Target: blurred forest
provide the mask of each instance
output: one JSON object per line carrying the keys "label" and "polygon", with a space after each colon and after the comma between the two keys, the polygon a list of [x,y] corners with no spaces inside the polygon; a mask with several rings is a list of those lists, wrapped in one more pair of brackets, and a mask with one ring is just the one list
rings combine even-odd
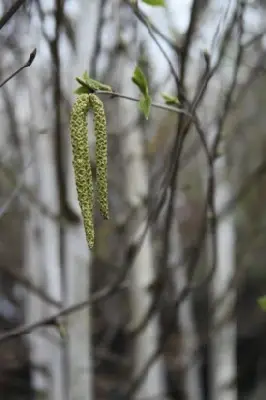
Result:
{"label": "blurred forest", "polygon": [[[266,293],[266,143],[266,2],[258,0],[0,0],[0,114],[1,122],[0,151],[0,399],[11,400],[260,400],[266,399],[266,315],[257,300]],[[109,220],[104,220],[94,203],[95,247],[88,249],[75,183],[69,125],[77,84],[75,78],[85,72],[92,78],[111,86],[114,93],[95,91],[103,102],[107,118],[108,152]],[[152,102],[148,120],[139,107],[140,92],[132,79],[136,65],[141,68],[146,77]],[[96,175],[95,139],[92,114],[88,114],[88,134],[93,179]]]}

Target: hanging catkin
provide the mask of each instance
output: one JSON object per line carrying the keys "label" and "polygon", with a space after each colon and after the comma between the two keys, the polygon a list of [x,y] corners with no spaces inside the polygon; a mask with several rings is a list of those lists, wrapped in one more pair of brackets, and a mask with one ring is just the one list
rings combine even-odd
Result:
{"label": "hanging catkin", "polygon": [[96,138],[96,176],[97,194],[97,198],[102,216],[106,219],[110,218],[109,217],[108,196],[107,162],[107,138],[106,119],[104,107],[103,102],[94,94],[89,94],[91,108],[93,109],[94,115],[94,130]]}
{"label": "hanging catkin", "polygon": [[88,130],[87,117],[91,102],[89,94],[82,94],[77,97],[76,103],[74,103],[71,115],[70,125],[74,172],[78,199],[82,214],[86,237],[90,249],[92,249],[94,245],[93,205],[93,187],[91,166],[89,156]]}

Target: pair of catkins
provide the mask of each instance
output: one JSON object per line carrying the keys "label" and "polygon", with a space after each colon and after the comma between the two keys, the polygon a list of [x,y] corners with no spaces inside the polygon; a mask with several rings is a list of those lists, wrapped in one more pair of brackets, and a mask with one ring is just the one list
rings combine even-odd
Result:
{"label": "pair of catkins", "polygon": [[94,116],[94,128],[96,139],[96,180],[97,198],[101,214],[105,219],[109,219],[108,194],[107,171],[107,136],[105,110],[102,101],[93,93],[81,93],[77,98],[72,109],[70,123],[70,127],[72,150],[73,164],[77,193],[82,215],[87,242],[90,249],[94,247],[94,220],[93,216],[94,196],[94,191],[89,152],[88,131],[87,117],[90,109],[92,109]]}

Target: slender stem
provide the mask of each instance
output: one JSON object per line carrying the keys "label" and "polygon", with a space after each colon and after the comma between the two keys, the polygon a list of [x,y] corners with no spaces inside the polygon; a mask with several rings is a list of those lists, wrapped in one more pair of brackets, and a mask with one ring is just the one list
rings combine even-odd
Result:
{"label": "slender stem", "polygon": [[30,54],[28,61],[25,64],[19,68],[9,76],[2,82],[0,84],[0,88],[2,87],[9,81],[13,78],[24,69],[30,66],[34,60],[37,52],[37,51],[36,47]]}
{"label": "slender stem", "polygon": [[[116,97],[132,101],[139,102],[139,98],[134,97],[122,94],[117,92],[113,92],[107,91],[97,90],[95,93],[102,95],[106,95],[110,97],[110,98],[114,98]],[[160,103],[152,102],[151,105],[152,106],[156,108],[162,109],[168,111],[185,114],[191,117],[193,116],[187,111],[187,110],[162,104]]]}
{"label": "slender stem", "polygon": [[18,10],[18,9],[26,3],[26,0],[17,0],[7,11],[7,12],[3,14],[3,15],[0,19],[0,31],[6,24],[13,16]]}

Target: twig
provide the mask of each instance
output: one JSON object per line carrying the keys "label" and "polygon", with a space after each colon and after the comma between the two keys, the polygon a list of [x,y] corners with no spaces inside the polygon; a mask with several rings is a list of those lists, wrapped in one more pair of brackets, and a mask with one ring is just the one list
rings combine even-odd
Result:
{"label": "twig", "polygon": [[[162,109],[168,111],[184,114],[192,118],[193,118],[192,114],[191,114],[187,111],[184,109],[179,108],[170,106],[155,102],[152,102],[151,105],[152,106],[156,108]],[[105,95],[109,96],[110,98],[114,98],[116,97],[132,101],[137,102],[139,102],[139,98],[134,97],[122,94],[117,92],[103,91],[98,90],[96,93],[98,94]]]}
{"label": "twig", "polygon": [[103,301],[112,295],[119,287],[121,281],[123,280],[128,268],[125,269],[120,273],[115,282],[111,285],[110,284],[91,295],[90,298],[63,309],[57,312],[50,316],[30,324],[24,325],[9,331],[6,333],[0,336],[0,344],[1,344],[8,340],[18,337],[18,336],[28,334],[37,329],[41,327],[53,325],[55,320],[56,321],[61,317],[68,316],[83,309],[84,308],[96,303],[97,302]]}
{"label": "twig", "polygon": [[[39,211],[42,215],[46,216],[49,220],[57,221],[61,220],[65,222],[66,223],[68,222],[67,218],[64,217],[50,209],[47,205],[37,198],[35,192],[34,194],[34,190],[27,186],[28,185],[22,184],[20,190],[22,195],[26,197],[28,201],[34,205]],[[10,167],[6,166],[1,160],[1,157],[0,159],[0,168],[9,181],[14,183],[15,186],[16,182],[16,178],[15,174]]]}
{"label": "twig", "polygon": [[194,33],[196,25],[199,8],[198,5],[199,4],[198,0],[193,0],[192,8],[191,9],[189,25],[186,33],[183,48],[182,46],[180,65],[180,82],[181,80],[183,87],[185,83],[185,77],[187,61],[188,60],[189,52],[190,47]]}
{"label": "twig", "polygon": [[18,195],[24,183],[26,170],[29,168],[32,163],[32,157],[27,164],[25,168],[20,177],[19,181],[13,190],[11,194],[6,200],[3,205],[0,206],[0,220],[5,215],[9,208],[11,204],[15,199]]}
{"label": "twig", "polygon": [[13,73],[0,84],[0,88],[2,87],[9,81],[13,78],[25,68],[30,67],[35,58],[37,51],[36,47],[30,54],[28,61],[26,63]]}
{"label": "twig", "polygon": [[96,32],[96,37],[94,49],[92,53],[91,59],[90,74],[97,79],[98,78],[96,75],[97,71],[96,70],[97,62],[101,49],[101,42],[102,34],[104,26],[105,19],[104,18],[104,10],[107,0],[100,0],[99,11],[99,15]]}
{"label": "twig", "polygon": [[147,29],[149,34],[161,52],[168,64],[171,72],[179,89],[180,94],[184,93],[183,92],[183,89],[179,78],[175,68],[172,62],[166,52],[157,38],[154,32],[154,25],[152,25],[149,21],[142,13],[137,6],[127,1],[126,0],[127,3],[131,8],[134,13],[138,19]]}
{"label": "twig", "polygon": [[1,274],[3,271],[10,276],[13,280],[18,282],[22,285],[33,294],[38,297],[42,300],[49,304],[57,307],[61,307],[61,302],[56,300],[46,293],[42,288],[37,286],[29,279],[26,276],[22,275],[8,266],[7,267],[2,264],[0,267]]}
{"label": "twig", "polygon": [[163,39],[165,43],[177,53],[180,53],[182,49],[171,39],[161,32],[157,26],[151,21],[149,19],[145,14],[144,12],[139,9],[140,8],[135,7],[127,2],[130,5],[138,19],[147,27],[147,25],[149,25],[150,29],[162,39]]}
{"label": "twig", "polygon": [[[161,352],[162,348],[162,343],[149,358],[138,376],[134,381],[130,383],[126,392],[126,397],[130,394],[134,393],[143,380],[147,374],[151,366],[157,359]],[[215,182],[214,179],[214,162],[216,155],[216,148],[214,145],[212,148],[212,156],[208,157],[209,173],[208,185],[207,194],[206,209],[212,210],[214,211],[214,186]],[[215,240],[216,222],[215,214],[213,213],[209,222],[209,228],[211,228],[212,244]],[[181,153],[182,139],[179,143],[179,137],[177,137],[177,148],[179,151],[178,156],[176,152],[174,153],[177,161],[177,167],[174,171],[173,175],[176,175],[179,165],[179,157]],[[180,304],[181,298],[187,297],[186,296],[192,288],[187,286],[179,296],[177,300],[175,305],[176,307]],[[206,75],[206,82],[204,84],[206,90],[207,83],[215,71],[218,67],[218,62],[217,62],[211,73]],[[213,273],[214,269],[215,268],[211,268],[210,272],[201,284],[201,286],[207,282],[208,282]],[[228,97],[233,95],[231,87],[228,92],[227,100],[224,104],[224,108],[227,112],[228,108]],[[200,102],[202,95],[200,96],[196,95],[194,101],[194,107]],[[237,66],[242,56],[238,53],[236,64],[236,68],[235,72],[236,74]],[[214,244],[213,263],[214,267],[216,263],[215,254],[216,256],[215,247],[216,247]],[[236,75],[234,74],[233,81],[232,83],[234,83],[236,79]],[[174,181],[174,186],[177,187],[176,181]],[[202,232],[206,232],[203,226]],[[201,240],[204,236],[204,235],[199,237]],[[222,52],[223,52],[225,48],[223,45]],[[226,39],[224,43],[229,43]],[[166,336],[162,342],[166,340],[167,334]],[[203,224],[206,228],[206,223]],[[221,59],[219,56],[219,63]],[[187,124],[189,126],[191,122]],[[236,17],[237,12],[234,16]],[[230,28],[233,26],[231,24]],[[218,140],[216,143],[220,142]],[[173,179],[173,176],[170,178]],[[227,34],[226,37],[227,40]]]}
{"label": "twig", "polygon": [[[178,187],[178,179],[177,179],[180,166],[182,152],[188,132],[192,122],[192,120],[186,120],[182,114],[177,123],[177,130],[175,142],[170,157],[171,162],[169,170],[169,176],[168,185],[170,188],[170,199],[165,222],[164,233],[163,249],[161,257],[161,266],[162,270],[161,274],[167,278],[166,273],[166,269],[162,266],[167,265],[170,242],[170,229],[174,212],[176,196]],[[191,43],[195,29],[199,9],[197,0],[194,0],[192,6],[189,23],[180,57],[180,81],[177,90],[179,90],[179,86],[185,88],[185,83],[186,67]],[[205,74],[203,77],[203,84],[201,84],[190,107],[190,112],[194,115],[207,88],[209,72],[209,59],[205,56],[206,67]],[[209,166],[210,164],[210,156],[204,132],[201,131],[199,121],[196,126],[204,149]],[[180,93],[182,103],[185,101],[184,94]]]}
{"label": "twig", "polygon": [[5,25],[12,17],[25,2],[26,4],[26,0],[17,0],[16,3],[14,3],[6,13],[1,17],[0,22],[0,31]]}
{"label": "twig", "polygon": [[114,281],[108,284],[90,296],[90,298],[65,308],[49,317],[40,320],[34,323],[26,325],[23,325],[4,334],[0,336],[0,344],[6,341],[17,337],[21,335],[28,334],[38,328],[51,325],[61,317],[67,316],[74,313],[79,311],[86,307],[90,306],[93,304],[106,300],[119,290],[121,286],[128,274],[132,266],[134,260],[140,250],[149,224],[147,223],[142,235],[140,239],[137,243],[132,243],[127,252],[125,259],[122,264],[117,270],[119,271],[118,275],[115,277]]}
{"label": "twig", "polygon": [[[182,103],[183,103],[190,107],[192,112],[187,111],[183,114],[189,113],[190,119],[183,127],[182,135],[177,134],[177,139],[176,143],[178,144],[181,136],[180,148],[178,145],[177,148],[177,152],[175,145],[173,150],[174,164],[179,163],[179,160],[183,144],[182,141],[189,129],[191,122],[195,122],[196,127],[198,131],[208,158],[210,157],[204,133],[200,128],[200,123],[194,113],[197,107],[197,103],[201,101],[201,96],[196,96],[191,107],[184,94],[183,82],[179,79],[171,62],[164,50],[161,46],[153,32],[149,24],[145,19],[141,19],[141,22],[146,26],[151,37],[157,45],[167,60],[171,71],[175,79],[178,90],[182,99]],[[161,274],[155,281],[162,281],[157,285],[155,284],[156,292],[154,296],[154,299],[139,325],[130,333],[135,334],[145,327],[154,313],[156,312],[161,299],[162,289],[164,286],[164,279],[166,276],[166,269],[163,269],[164,261],[161,262],[162,267]],[[172,180],[174,179],[174,175],[178,168],[171,173],[172,169],[170,167],[170,177],[164,189],[160,200],[154,211],[151,215],[155,218],[165,200],[169,183],[172,187]],[[130,5],[138,18],[139,16],[139,10],[131,5]],[[164,260],[166,252],[164,251],[163,254],[162,260]],[[188,51],[188,43],[186,46],[186,51]],[[167,216],[170,217],[170,211]],[[148,222],[150,218],[148,215]],[[164,250],[166,250],[165,245]],[[205,90],[205,86],[203,90]],[[202,94],[200,90],[200,94]]]}

